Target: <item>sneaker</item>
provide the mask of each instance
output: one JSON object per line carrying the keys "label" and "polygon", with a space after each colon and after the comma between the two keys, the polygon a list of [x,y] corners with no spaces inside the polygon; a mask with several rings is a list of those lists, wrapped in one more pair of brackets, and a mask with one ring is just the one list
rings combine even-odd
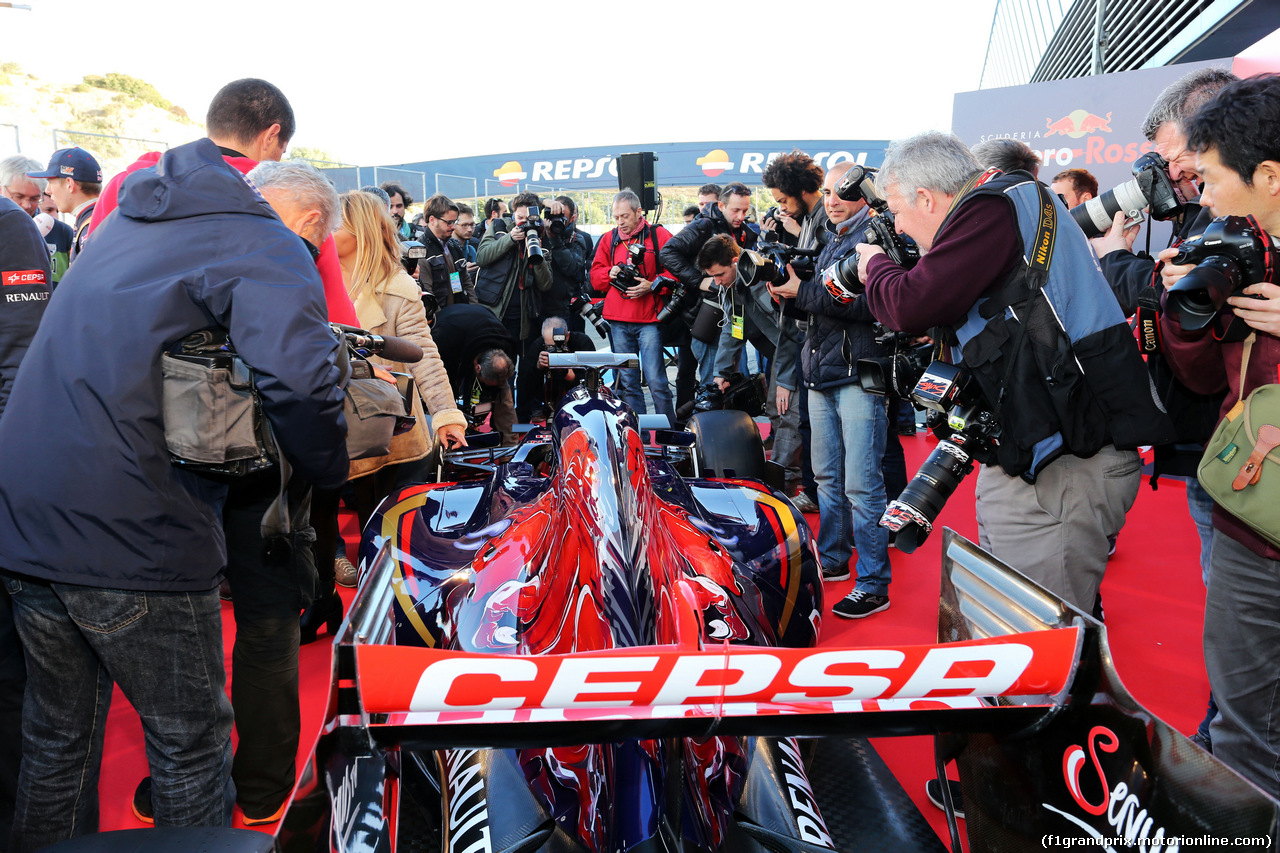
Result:
{"label": "sneaker", "polygon": [[347,557],[345,555],[335,558],[335,581],[338,585],[349,588],[357,587],[358,578],[358,570]]}
{"label": "sneaker", "polygon": [[[961,785],[956,781],[948,778],[947,782],[956,818],[961,820],[965,819],[965,815],[961,793]],[[946,811],[942,795],[941,785],[937,779],[931,779],[926,782],[926,794],[931,803],[941,810]]]}
{"label": "sneaker", "polygon": [[833,582],[846,580],[850,578],[850,571],[847,563],[841,566],[827,567],[823,567],[822,572],[822,578],[824,582],[830,581]]}
{"label": "sneaker", "polygon": [[856,589],[843,599],[835,604],[832,611],[835,615],[847,618],[863,618],[889,608],[890,602],[888,596],[870,594]]}
{"label": "sneaker", "polygon": [[154,825],[154,815],[151,797],[151,790],[152,784],[151,777],[147,776],[143,778],[136,788],[132,803],[132,812],[137,819],[145,824]]}
{"label": "sneaker", "polygon": [[803,514],[811,514],[818,513],[819,509],[817,505],[805,492],[802,491],[790,499],[797,510]]}
{"label": "sneaker", "polygon": [[279,822],[282,818],[289,800],[287,798],[272,814],[262,817],[252,817],[246,812],[242,811],[243,817],[243,822],[246,827],[258,826],[268,824]]}

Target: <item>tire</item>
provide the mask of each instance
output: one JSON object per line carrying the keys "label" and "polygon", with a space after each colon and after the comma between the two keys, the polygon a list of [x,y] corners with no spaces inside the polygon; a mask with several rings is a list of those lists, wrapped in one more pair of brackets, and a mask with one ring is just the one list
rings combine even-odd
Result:
{"label": "tire", "polygon": [[687,428],[694,433],[696,440],[694,451],[701,477],[726,477],[747,478],[766,481],[766,463],[762,440],[755,422],[744,412],[733,410],[721,410],[697,413],[690,419]]}

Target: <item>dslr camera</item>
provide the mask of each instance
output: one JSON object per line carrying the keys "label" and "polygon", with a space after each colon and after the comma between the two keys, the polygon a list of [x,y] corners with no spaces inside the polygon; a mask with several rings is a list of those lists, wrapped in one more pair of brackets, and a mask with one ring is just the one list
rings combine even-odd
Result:
{"label": "dslr camera", "polygon": [[[895,394],[910,386],[905,398],[929,413],[927,426],[940,441],[897,499],[888,505],[879,524],[895,534],[895,548],[910,554],[927,538],[938,515],[963,478],[973,471],[974,461],[992,460],[999,444],[1000,426],[977,384],[963,366],[934,361],[921,368],[919,347],[899,356],[889,380],[881,379],[881,384]],[[859,380],[864,389],[874,393],[864,376],[875,372],[863,368],[873,360],[858,360]]]}
{"label": "dslr camera", "polygon": [[1213,220],[1202,234],[1178,244],[1179,253],[1168,262],[1175,265],[1196,264],[1195,268],[1167,291],[1167,308],[1177,316],[1182,327],[1188,330],[1202,329],[1216,317],[1229,296],[1238,295],[1250,284],[1275,281],[1274,252],[1270,238],[1253,217],[1224,216]]}
{"label": "dslr camera", "polygon": [[1130,221],[1140,221],[1142,208],[1148,208],[1152,219],[1164,222],[1180,214],[1187,201],[1168,174],[1168,164],[1161,155],[1155,152],[1149,152],[1136,159],[1133,165],[1134,178],[1072,209],[1070,213],[1088,238],[1100,236],[1111,228],[1115,214],[1122,211]]}
{"label": "dslr camera", "polygon": [[741,254],[738,265],[738,271],[742,281],[749,288],[764,281],[776,285],[783,285],[788,280],[787,265],[791,264],[796,273],[803,278],[812,276],[814,259],[820,252],[820,248],[800,249],[781,242],[766,241],[758,243],[755,250],[744,250]]}
{"label": "dslr camera", "polygon": [[564,214],[548,214],[545,218],[545,225],[547,233],[557,240],[563,240],[564,236],[571,226]]}
{"label": "dslr camera", "polygon": [[[838,197],[846,201],[865,201],[875,214],[869,219],[862,242],[881,247],[895,264],[908,269],[914,266],[920,256],[918,248],[913,242],[896,232],[894,218],[885,200],[879,196],[874,184],[875,171],[855,164],[843,177],[835,190]],[[863,286],[857,277],[857,269],[860,259],[856,251],[822,271],[822,284],[834,300],[847,304],[863,291]]]}
{"label": "dslr camera", "polygon": [[540,214],[530,207],[528,216],[521,227],[525,233],[525,242],[527,262],[532,266],[538,266],[545,262],[545,255],[542,245],[542,239],[545,232],[545,224]]}
{"label": "dslr camera", "polygon": [[598,305],[585,295],[577,294],[573,298],[570,304],[570,310],[577,313],[592,324],[598,334],[607,340],[610,332],[609,323],[603,319]]}
{"label": "dslr camera", "polygon": [[885,357],[858,360],[856,364],[859,385],[863,391],[879,396],[890,396],[909,401],[914,387],[932,361],[933,344],[913,344],[915,337],[892,330],[880,323],[873,325],[876,344],[893,346],[893,354]]}
{"label": "dslr camera", "polygon": [[626,263],[620,264],[618,274],[610,282],[625,298],[629,288],[637,284],[641,276],[639,270],[646,252],[646,248],[643,243],[632,243],[627,246],[628,259]]}

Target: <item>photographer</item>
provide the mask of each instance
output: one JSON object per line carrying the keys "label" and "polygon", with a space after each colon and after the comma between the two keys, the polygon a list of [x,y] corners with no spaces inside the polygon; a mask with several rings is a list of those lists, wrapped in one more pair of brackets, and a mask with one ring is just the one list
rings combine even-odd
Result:
{"label": "photographer", "polygon": [[584,319],[570,311],[570,305],[574,298],[587,292],[587,281],[594,247],[590,236],[576,227],[578,213],[576,204],[569,196],[559,196],[549,206],[545,214],[548,233],[547,247],[550,253],[553,281],[552,287],[543,297],[541,319],[552,317],[569,318],[576,331],[583,331]]}
{"label": "photographer", "polygon": [[[724,187],[720,201],[703,205],[699,215],[688,225],[669,240],[660,253],[661,264],[683,284],[683,301],[676,309],[691,314],[684,319],[692,325],[703,299],[719,303],[719,294],[713,278],[702,274],[697,264],[698,251],[715,234],[728,234],[741,248],[750,249],[756,245],[757,235],[745,226],[746,216],[751,204],[751,191],[741,182],[733,182]],[[703,385],[710,383],[714,376],[717,344],[694,339],[689,346],[698,366],[698,382]]]}
{"label": "photographer", "polygon": [[472,303],[476,301],[474,288],[462,245],[452,237],[460,215],[459,206],[443,195],[437,194],[428,199],[424,206],[425,228],[421,230],[420,238],[428,253],[418,266],[420,287],[433,293],[439,306],[444,307],[457,303]]}
{"label": "photographer", "polygon": [[583,332],[570,331],[564,317],[552,316],[543,321],[540,337],[530,342],[525,353],[525,362],[537,366],[530,373],[532,381],[525,381],[522,373],[520,392],[521,400],[530,399],[532,405],[540,406],[542,419],[548,419],[563,397],[578,380],[574,370],[553,369],[549,368],[548,353],[595,352],[594,342]]}
{"label": "photographer", "polygon": [[[511,227],[506,232],[492,226],[482,240],[477,255],[479,267],[475,292],[479,303],[491,309],[517,342],[525,342],[537,333],[543,293],[550,290],[553,284],[553,275],[541,248],[540,215],[541,204],[537,194],[526,192],[516,196],[512,204],[513,218]],[[536,217],[534,228],[526,227],[532,217]],[[527,238],[531,232],[536,236],[532,244]]]}
{"label": "photographer", "polygon": [[[777,205],[777,217],[766,216],[762,223],[761,241],[778,240],[803,250],[821,249],[829,239],[830,233],[826,228],[827,214],[822,203],[823,170],[806,154],[797,150],[776,157],[765,169],[761,178]],[[798,402],[796,436],[775,437],[774,459],[787,468],[787,493],[795,495],[794,502],[804,513],[818,510],[812,499],[816,491],[808,448],[812,441],[807,410],[807,396],[802,396]],[[795,326],[796,318],[789,300],[781,300],[782,324]],[[777,443],[781,437],[789,448],[794,447],[793,455],[778,454]],[[804,267],[797,277],[802,281],[812,278],[812,273]],[[792,328],[788,335],[798,340],[803,337],[803,331]],[[793,428],[787,418],[781,429],[788,434]],[[805,382],[801,364],[798,382]]]}
{"label": "photographer", "polygon": [[773,459],[793,459],[798,452],[798,408],[793,405],[792,395],[797,386],[799,346],[795,323],[788,322],[776,312],[767,283],[761,282],[748,288],[739,274],[740,247],[728,234],[712,236],[698,252],[698,266],[719,286],[725,319],[717,349],[713,382],[722,391],[729,387],[728,377],[736,373],[744,342],[749,341],[770,360],[770,374],[767,394],[768,410],[774,437]]}
{"label": "photographer", "polygon": [[[1280,689],[1280,550],[1217,504],[1213,510],[1214,535],[1204,621],[1204,656],[1211,689],[1220,712],[1211,729],[1214,754],[1273,797],[1280,797],[1280,724],[1273,698]],[[1268,235],[1280,232],[1280,76],[1261,75],[1227,85],[1192,117],[1186,126],[1187,148],[1196,155],[1195,169],[1204,183],[1200,203],[1215,216],[1253,216]],[[1171,310],[1161,316],[1166,356],[1178,376],[1194,393],[1211,394],[1226,390],[1220,413],[1225,416],[1259,386],[1276,382],[1280,359],[1280,285],[1255,282],[1229,298],[1217,322],[1196,331],[1185,330]],[[1240,382],[1247,342],[1232,334],[1220,339],[1226,325],[1236,317],[1247,325],[1251,340],[1243,388]],[[1165,264],[1160,272],[1166,289],[1179,281],[1193,266]],[[1158,256],[1167,262],[1177,251],[1169,248]]]}
{"label": "photographer", "polygon": [[[833,614],[847,618],[862,618],[888,608],[891,571],[887,551],[890,533],[878,523],[887,503],[882,466],[888,431],[886,398],[864,392],[858,382],[857,359],[887,356],[888,349],[875,341],[874,320],[863,297],[842,304],[827,291],[820,280],[800,281],[794,277],[784,286],[767,285],[774,296],[794,297],[797,308],[808,313],[807,334],[801,349],[813,441],[811,448],[820,517],[818,545],[824,580],[848,579],[853,549],[857,554],[855,589],[833,607]],[[852,164],[842,162],[827,173],[821,194],[829,220],[826,228],[833,236],[814,265],[818,275],[852,253],[867,227],[871,212],[865,200],[852,202],[843,200],[833,191]]]}
{"label": "photographer", "polygon": [[[1185,483],[1188,509],[1200,539],[1200,563],[1203,581],[1208,584],[1213,536],[1212,501],[1195,477],[1202,452],[1216,425],[1224,393],[1198,394],[1175,377],[1164,352],[1147,352],[1147,366],[1158,393],[1176,428],[1175,442],[1155,447],[1152,480],[1153,489],[1160,476],[1180,477]],[[1199,188],[1196,182],[1195,153],[1186,146],[1186,124],[1198,109],[1236,78],[1224,69],[1206,68],[1191,72],[1164,89],[1155,101],[1143,123],[1143,134],[1155,143],[1156,151],[1168,161],[1167,173],[1187,202],[1170,238],[1170,245],[1201,234],[1214,215],[1198,203]],[[1118,214],[1109,233],[1091,240],[1106,278],[1127,316],[1139,311],[1140,302],[1148,306],[1140,313],[1139,324],[1149,323],[1158,311],[1162,289],[1154,278],[1155,261],[1145,254],[1136,255],[1130,250],[1138,228],[1124,229],[1124,214]],[[1208,749],[1210,742],[1209,726],[1217,712],[1211,696],[1209,711],[1193,738]]]}
{"label": "photographer", "polygon": [[510,381],[514,378],[517,353],[516,344],[503,325],[488,308],[477,305],[455,305],[439,311],[431,332],[448,375],[453,394],[471,429],[490,416],[490,428],[502,434],[504,444],[515,444],[517,439],[513,430],[515,414]]}
{"label": "photographer", "polygon": [[[891,145],[877,181],[899,232],[914,238],[923,255],[911,270],[896,265],[878,245],[858,244],[859,273],[871,313],[892,328],[913,334],[939,326],[957,361],[962,357],[1000,430],[999,446],[982,455],[977,487],[980,542],[988,550],[1085,612],[1092,610],[1107,561],[1108,537],[1118,531],[1136,496],[1142,464],[1135,447],[1167,440],[1172,428],[1152,400],[1150,384],[1124,318],[1095,263],[1082,231],[1047,188],[1022,173],[983,172],[970,151],[954,135],[930,132]],[[1036,237],[1031,246],[1024,245],[1024,233]],[[1035,246],[1052,246],[1051,252],[1034,252]]]}
{"label": "photographer", "polygon": [[[675,412],[666,372],[660,331],[657,316],[661,307],[659,296],[654,291],[654,282],[664,271],[659,260],[661,251],[671,237],[665,226],[648,224],[640,207],[640,198],[628,188],[614,195],[611,212],[618,225],[598,240],[591,270],[591,284],[594,292],[606,292],[603,315],[610,323],[611,346],[615,353],[637,353],[658,414],[666,415],[674,422]],[[623,400],[639,415],[647,412],[638,372],[633,369],[620,370]],[[635,253],[640,255],[638,262],[632,263]]]}

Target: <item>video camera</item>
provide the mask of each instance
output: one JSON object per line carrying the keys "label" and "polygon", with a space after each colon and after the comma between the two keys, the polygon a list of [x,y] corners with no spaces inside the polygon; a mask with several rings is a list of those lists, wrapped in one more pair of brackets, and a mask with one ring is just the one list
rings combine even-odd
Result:
{"label": "video camera", "polygon": [[1171,219],[1181,213],[1187,201],[1168,174],[1168,164],[1161,155],[1155,152],[1147,152],[1133,163],[1134,178],[1074,208],[1069,212],[1088,238],[1100,236],[1111,228],[1115,214],[1122,211],[1131,222],[1140,221],[1142,208],[1148,208],[1152,219],[1162,221]]}
{"label": "video camera", "polygon": [[[893,214],[889,211],[887,202],[879,195],[874,184],[875,170],[854,164],[836,187],[836,195],[843,200],[852,202],[864,200],[874,212],[863,235],[863,242],[881,247],[896,265],[909,269],[919,260],[920,254],[915,244],[896,232]],[[822,271],[822,285],[834,299],[841,303],[848,303],[863,291],[863,286],[856,276],[860,258],[856,251]]]}
{"label": "video camera", "polygon": [[859,381],[870,393],[879,393],[866,386],[873,381],[863,377],[875,372],[863,365],[876,365],[880,373],[880,385],[897,394],[909,386],[910,392],[902,396],[929,413],[927,426],[940,441],[897,499],[888,505],[879,524],[895,534],[895,548],[910,554],[927,538],[938,515],[963,478],[973,470],[975,460],[991,459],[999,445],[1000,426],[979,388],[963,366],[934,361],[923,366],[919,347],[898,355],[887,380],[878,360],[858,360]]}
{"label": "video camera", "polygon": [[802,278],[811,276],[813,271],[813,259],[821,252],[819,248],[801,249],[779,242],[759,242],[754,250],[744,250],[739,258],[738,269],[740,277],[745,286],[749,288],[761,282],[767,282],[777,285],[783,285],[788,280],[787,265],[791,264],[796,273]]}
{"label": "video camera", "polygon": [[1191,331],[1204,328],[1216,317],[1229,296],[1240,295],[1243,288],[1253,283],[1275,281],[1275,259],[1270,238],[1253,217],[1226,216],[1214,219],[1202,234],[1178,244],[1179,253],[1168,262],[1174,265],[1196,264],[1195,268],[1167,290],[1167,308],[1177,316],[1183,329]]}

